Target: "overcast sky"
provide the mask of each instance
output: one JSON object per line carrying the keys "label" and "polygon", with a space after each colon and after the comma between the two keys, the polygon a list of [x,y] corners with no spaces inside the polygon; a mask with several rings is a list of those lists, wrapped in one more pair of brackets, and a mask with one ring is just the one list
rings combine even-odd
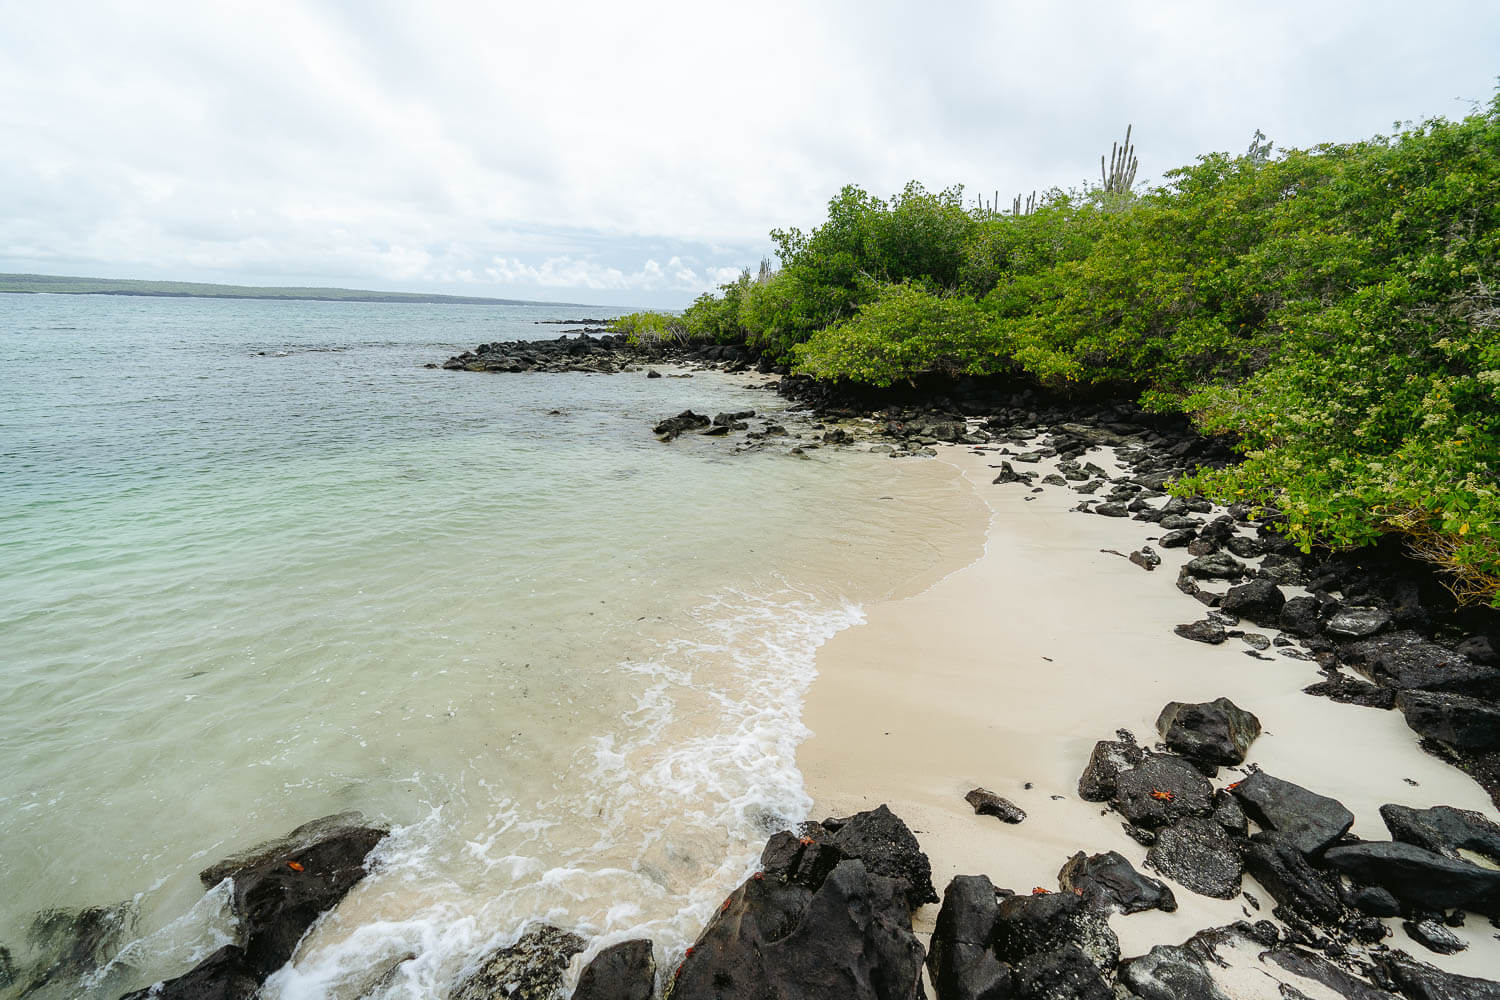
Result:
{"label": "overcast sky", "polygon": [[1406,119],[1461,115],[1493,94],[1500,69],[1500,2],[1153,1],[1096,3],[713,3],[413,2],[0,0],[0,271],[275,284],[316,284],[674,308],[770,253],[769,228],[818,223],[829,198],[846,182],[886,196],[914,178],[934,188],[961,182],[970,194],[1077,185],[1097,176],[1099,155],[1133,122],[1143,181],[1209,150],[1243,150],[1258,127],[1284,147],[1364,138]]}

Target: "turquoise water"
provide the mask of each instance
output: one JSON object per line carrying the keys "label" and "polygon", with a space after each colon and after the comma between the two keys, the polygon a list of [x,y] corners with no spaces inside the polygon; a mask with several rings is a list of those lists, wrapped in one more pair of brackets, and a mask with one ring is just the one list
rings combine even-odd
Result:
{"label": "turquoise water", "polygon": [[638,374],[487,376],[422,368],[479,342],[558,334],[534,320],[601,314],[596,307],[513,307],[0,296],[0,940],[22,956],[26,927],[39,909],[128,903],[135,921],[115,962],[55,995],[108,996],[183,971],[231,934],[219,894],[205,894],[194,873],[225,854],[324,814],[353,808],[394,827],[375,872],[306,942],[294,965],[271,980],[270,996],[357,996],[381,963],[414,953],[380,996],[439,997],[467,960],[541,917],[607,940],[645,932],[667,949],[686,943],[766,834],[809,808],[793,758],[816,645],[861,618],[857,607],[929,561],[939,493],[917,465],[824,450],[809,462],[779,451],[733,456],[723,438],[656,442],[649,424],[678,410],[777,409],[781,402],[745,375],[646,380]]}

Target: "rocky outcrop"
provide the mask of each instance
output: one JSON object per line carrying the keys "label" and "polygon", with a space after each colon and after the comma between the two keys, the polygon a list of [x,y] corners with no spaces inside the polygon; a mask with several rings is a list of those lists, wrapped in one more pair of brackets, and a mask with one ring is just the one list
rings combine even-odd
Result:
{"label": "rocky outcrop", "polygon": [[635,939],[621,942],[602,950],[592,958],[580,974],[572,1000],[652,1000],[655,992],[656,966],[652,941],[646,939]]}
{"label": "rocky outcrop", "polygon": [[238,922],[239,943],[217,951],[188,972],[137,994],[181,1000],[236,999],[252,995],[268,975],[288,961],[305,932],[367,874],[366,859],[388,830],[364,825],[357,813],[331,815],[300,826],[283,837],[259,845],[202,870],[199,878],[207,888],[231,878],[230,907]]}
{"label": "rocky outcrop", "polygon": [[1198,763],[1211,766],[1243,763],[1250,744],[1260,735],[1261,727],[1257,717],[1242,709],[1226,698],[1219,698],[1211,702],[1187,704],[1179,702],[1170,702],[1163,708],[1156,721],[1157,730],[1168,748]]}
{"label": "rocky outcrop", "polygon": [[912,1000],[923,995],[920,976],[924,950],[912,932],[903,883],[871,872],[859,858],[840,860],[817,885],[805,880],[798,869],[788,881],[766,875],[747,880],[727,899],[694,944],[675,973],[668,994],[673,1000],[816,1000],[833,995],[858,1000]]}
{"label": "rocky outcrop", "polygon": [[930,862],[909,828],[883,804],[874,809],[843,819],[825,820],[820,829],[831,832],[831,842],[847,856],[861,860],[871,873],[893,879],[900,883],[909,907],[914,908],[925,903],[940,901],[931,880]]}
{"label": "rocky outcrop", "polygon": [[526,929],[514,944],[498,948],[482,959],[475,968],[463,974],[448,995],[448,1000],[555,1000],[571,957],[584,949],[586,943],[580,936],[546,924],[539,924]]}
{"label": "rocky outcrop", "polygon": [[238,921],[246,960],[263,978],[285,963],[308,928],[368,873],[364,862],[377,843],[389,833],[386,829],[358,825],[358,818],[347,814],[329,817],[301,826],[285,837],[206,869],[199,877],[208,886],[227,876],[233,882],[230,905]]}

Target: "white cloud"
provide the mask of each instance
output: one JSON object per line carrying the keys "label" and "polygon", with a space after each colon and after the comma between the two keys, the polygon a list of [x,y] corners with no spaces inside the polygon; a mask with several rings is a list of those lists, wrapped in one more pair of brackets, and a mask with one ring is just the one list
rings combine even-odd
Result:
{"label": "white cloud", "polygon": [[1354,139],[1389,127],[1391,120],[1465,111],[1452,97],[1487,98],[1493,91],[1500,7],[1432,0],[1418,19],[1396,0],[1237,5],[1181,0],[1053,5],[961,1],[924,14],[895,0],[836,0],[816,5],[769,0],[750,8],[694,2],[506,4],[438,0],[425,4],[299,0],[59,3],[6,5],[0,53],[0,268],[225,280],[280,280],[410,287],[452,282],[500,293],[617,294],[672,305],[759,262],[772,226],[816,224],[828,198],[849,181],[886,195],[914,177],[936,188],[956,182],[1002,196],[1091,178],[1100,152],[1133,121],[1145,178],[1211,149],[1242,148],[1256,127],[1283,145]]}

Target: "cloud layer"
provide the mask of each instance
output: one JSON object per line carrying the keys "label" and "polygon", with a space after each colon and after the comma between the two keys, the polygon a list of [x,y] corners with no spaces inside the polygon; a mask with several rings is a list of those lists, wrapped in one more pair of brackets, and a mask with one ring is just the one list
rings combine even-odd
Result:
{"label": "cloud layer", "polygon": [[1015,192],[1084,182],[1096,173],[1098,154],[1133,121],[1145,179],[1211,149],[1242,149],[1257,127],[1285,146],[1361,138],[1406,118],[1461,114],[1494,91],[1500,9],[1484,3],[1429,2],[1419,20],[1405,3],[1134,2],[1056,4],[954,3],[927,10],[879,1],[755,5],[554,3],[544,9],[487,3],[278,2],[29,4],[0,0],[0,126],[0,269],[226,281],[339,284],[610,303],[680,305],[768,253],[771,226],[817,223],[825,202],[845,182],[888,194],[911,178],[1009,197]]}

